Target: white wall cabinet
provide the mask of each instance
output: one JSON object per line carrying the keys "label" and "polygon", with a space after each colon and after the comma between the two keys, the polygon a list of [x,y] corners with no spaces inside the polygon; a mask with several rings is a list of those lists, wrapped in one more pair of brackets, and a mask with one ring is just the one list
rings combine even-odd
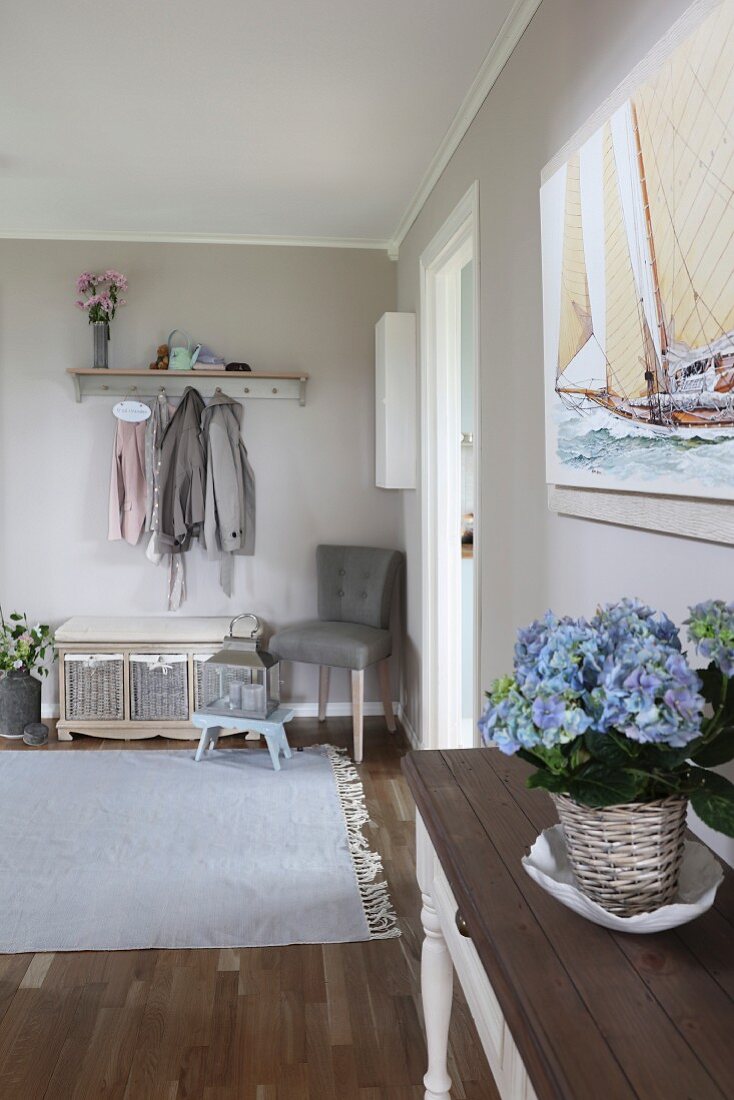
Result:
{"label": "white wall cabinet", "polygon": [[388,489],[412,489],[416,488],[417,386],[416,343],[416,314],[392,312],[384,314],[376,326],[376,487]]}

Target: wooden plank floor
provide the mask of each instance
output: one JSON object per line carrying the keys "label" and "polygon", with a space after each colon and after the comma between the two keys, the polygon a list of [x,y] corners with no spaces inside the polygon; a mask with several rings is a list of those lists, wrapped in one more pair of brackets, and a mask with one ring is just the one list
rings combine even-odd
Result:
{"label": "wooden plank floor", "polygon": [[[419,993],[420,905],[414,870],[414,806],[398,767],[406,746],[399,735],[389,735],[381,719],[366,719],[365,762],[361,767],[375,842],[381,851],[404,936],[397,939],[364,943],[227,950],[158,950],[0,955],[0,1099],[5,1100],[281,1100],[422,1100],[425,1054]],[[451,1030],[450,1070],[455,1100],[496,1100],[497,1096],[466,1005],[458,988]],[[60,745],[53,734],[47,749],[33,749],[0,739],[2,751],[102,751],[121,748],[156,749],[190,747],[185,743],[159,739],[135,742],[102,741],[81,736]],[[292,745],[328,742],[351,747],[350,719],[330,719],[321,727],[313,720],[295,721],[288,728]],[[233,737],[227,744],[244,744],[243,738]]]}

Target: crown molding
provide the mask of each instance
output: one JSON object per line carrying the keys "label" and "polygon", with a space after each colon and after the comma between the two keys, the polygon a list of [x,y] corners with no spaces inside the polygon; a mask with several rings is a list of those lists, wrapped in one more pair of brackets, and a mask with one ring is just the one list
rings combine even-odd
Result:
{"label": "crown molding", "polygon": [[505,20],[440,145],[430,163],[414,195],[387,246],[388,254],[392,260],[397,260],[400,246],[444,170],[455,152],[538,8],[543,0],[517,0]]}
{"label": "crown molding", "polygon": [[326,248],[387,250],[390,242],[384,239],[325,237],[294,237],[236,234],[170,233],[135,231],[103,230],[54,231],[50,230],[16,230],[0,228],[0,239],[84,241],[110,241],[138,243],[212,244]]}

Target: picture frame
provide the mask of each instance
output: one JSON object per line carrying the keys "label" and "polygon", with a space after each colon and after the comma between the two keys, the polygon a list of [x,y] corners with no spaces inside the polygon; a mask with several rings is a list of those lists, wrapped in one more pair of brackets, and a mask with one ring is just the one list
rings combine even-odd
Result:
{"label": "picture frame", "polygon": [[726,71],[717,71],[715,49],[725,53],[727,40],[734,43],[734,1],[697,0],[546,166],[541,174],[547,475],[549,508],[567,514],[729,543],[734,542],[734,248],[734,77],[725,56]]}

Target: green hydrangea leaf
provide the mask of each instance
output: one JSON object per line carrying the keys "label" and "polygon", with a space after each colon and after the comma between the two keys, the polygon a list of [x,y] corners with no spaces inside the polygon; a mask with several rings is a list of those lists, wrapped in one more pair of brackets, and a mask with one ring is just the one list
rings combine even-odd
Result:
{"label": "green hydrangea leaf", "polygon": [[557,793],[563,793],[568,789],[569,781],[567,777],[553,774],[547,771],[539,770],[527,778],[527,786],[530,788],[540,788]]}
{"label": "green hydrangea leaf", "polygon": [[517,757],[531,764],[535,767],[539,767],[539,759],[532,752],[521,747],[516,754]]}
{"label": "green hydrangea leaf", "polygon": [[613,769],[604,764],[593,761],[575,774],[569,785],[569,794],[577,801],[589,807],[600,807],[631,802],[642,792],[645,784],[645,777],[633,771],[621,769]]}
{"label": "green hydrangea leaf", "polygon": [[598,733],[589,729],[584,736],[584,742],[588,751],[594,759],[604,763],[608,767],[613,769],[622,768],[629,763],[630,754],[614,735]]}
{"label": "green hydrangea leaf", "polygon": [[671,772],[681,767],[692,757],[692,744],[679,748],[674,748],[663,745],[644,745],[640,763],[646,770],[655,771]]}
{"label": "green hydrangea leaf", "polygon": [[734,758],[734,724],[721,730],[714,740],[694,750],[691,754],[691,758],[697,764],[705,768],[714,767],[726,763]]}
{"label": "green hydrangea leaf", "polygon": [[691,805],[702,821],[713,829],[734,838],[734,784],[720,774],[713,772],[704,772],[699,789],[692,793],[690,799]]}
{"label": "green hydrangea leaf", "polygon": [[722,696],[726,687],[726,693],[724,699],[724,714],[734,718],[734,678],[727,680],[715,663],[711,662],[705,669],[698,670],[698,674],[702,682],[702,694],[707,701],[712,704],[715,711],[722,705]]}
{"label": "green hydrangea leaf", "polygon": [[721,673],[715,664],[712,661],[706,668],[697,670],[700,679],[702,684],[702,693],[706,699],[716,707],[720,700],[723,679]]}

